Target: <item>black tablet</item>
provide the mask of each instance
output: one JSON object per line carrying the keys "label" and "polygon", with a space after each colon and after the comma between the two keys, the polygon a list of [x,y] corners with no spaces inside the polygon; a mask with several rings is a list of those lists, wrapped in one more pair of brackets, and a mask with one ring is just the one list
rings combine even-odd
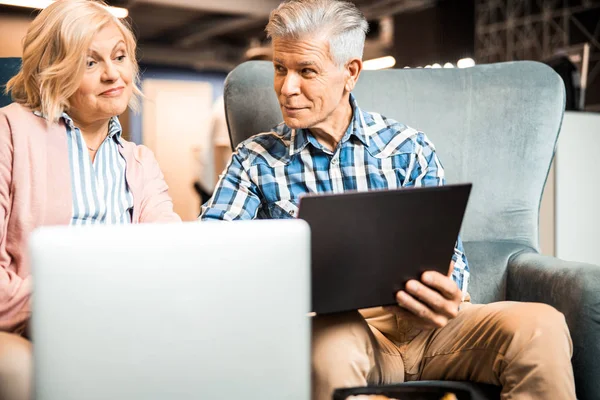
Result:
{"label": "black tablet", "polygon": [[308,222],[311,229],[312,285],[312,311],[318,314],[332,313],[386,305],[396,304],[395,295],[409,279],[419,279],[423,271],[432,270],[447,274],[461,226],[472,184],[453,185],[319,195],[308,195],[301,198],[298,217]]}

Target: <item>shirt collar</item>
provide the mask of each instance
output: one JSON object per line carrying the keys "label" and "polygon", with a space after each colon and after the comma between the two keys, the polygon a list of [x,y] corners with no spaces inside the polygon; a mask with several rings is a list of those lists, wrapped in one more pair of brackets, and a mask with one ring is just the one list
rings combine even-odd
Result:
{"label": "shirt collar", "polygon": [[[353,94],[351,92],[349,100],[352,108],[353,116],[349,126],[341,141],[343,143],[347,141],[352,136],[357,137],[365,146],[369,147],[369,134],[362,110],[358,106],[357,102]],[[302,151],[309,143],[317,148],[322,149],[323,147],[309,131],[308,129],[293,129],[291,134],[290,157]]]}
{"label": "shirt collar", "polygon": [[[119,120],[117,116],[114,116],[109,119],[108,135],[106,135],[110,138],[114,138],[120,143],[122,132],[122,127]],[[64,111],[61,116],[67,126],[68,125],[71,129],[75,129],[74,123],[71,117]],[[34,115],[42,118],[47,119],[44,114],[43,114],[38,110],[33,111]]]}
{"label": "shirt collar", "polygon": [[[107,136],[115,140],[118,144],[122,146],[121,138],[122,132],[122,127],[117,116],[110,117],[108,128],[108,132]],[[71,129],[75,129],[74,123],[71,117],[64,111],[61,116],[65,122]]]}

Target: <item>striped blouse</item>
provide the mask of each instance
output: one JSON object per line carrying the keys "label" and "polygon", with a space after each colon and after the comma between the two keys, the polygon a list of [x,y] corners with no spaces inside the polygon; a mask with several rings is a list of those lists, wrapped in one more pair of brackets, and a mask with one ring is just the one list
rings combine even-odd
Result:
{"label": "striped blouse", "polygon": [[73,208],[72,212],[71,225],[114,224],[131,224],[133,208],[133,197],[126,180],[126,162],[120,151],[122,129],[117,117],[111,118],[107,136],[98,149],[93,163],[80,130],[74,125],[73,120],[64,112],[63,117],[67,127],[68,152],[71,169],[72,197]]}

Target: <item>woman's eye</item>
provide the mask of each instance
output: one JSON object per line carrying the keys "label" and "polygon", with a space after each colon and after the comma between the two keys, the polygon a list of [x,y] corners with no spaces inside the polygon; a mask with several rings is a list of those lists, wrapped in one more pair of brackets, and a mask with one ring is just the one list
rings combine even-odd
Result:
{"label": "woman's eye", "polygon": [[123,61],[126,57],[125,55],[121,55],[116,57],[117,61]]}
{"label": "woman's eye", "polygon": [[93,67],[96,63],[94,60],[88,60],[87,63],[87,67],[89,68]]}

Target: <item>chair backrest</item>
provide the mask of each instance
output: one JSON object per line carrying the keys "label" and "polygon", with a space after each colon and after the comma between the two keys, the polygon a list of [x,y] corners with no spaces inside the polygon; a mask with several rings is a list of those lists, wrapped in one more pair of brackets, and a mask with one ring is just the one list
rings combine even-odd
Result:
{"label": "chair backrest", "polygon": [[[466,69],[405,69],[362,72],[354,93],[361,109],[380,113],[426,133],[436,147],[449,183],[472,182],[473,188],[462,231],[464,242],[508,242],[537,249],[539,208],[541,197],[553,155],[564,111],[565,98],[564,85],[557,73],[542,63],[525,61],[477,66]],[[230,135],[234,146],[252,135],[269,130],[282,120],[272,83],[273,77],[272,64],[264,61],[252,61],[239,65],[228,77],[225,84],[225,106]],[[491,262],[483,251],[469,253],[465,243],[469,260],[480,287],[475,288],[475,300],[485,302],[501,299],[506,262]],[[498,289],[492,294],[485,294],[486,287],[492,285]]]}
{"label": "chair backrest", "polygon": [[0,108],[6,106],[12,102],[11,96],[4,93],[6,83],[18,72],[21,65],[21,59],[12,57],[10,58],[0,58]]}

